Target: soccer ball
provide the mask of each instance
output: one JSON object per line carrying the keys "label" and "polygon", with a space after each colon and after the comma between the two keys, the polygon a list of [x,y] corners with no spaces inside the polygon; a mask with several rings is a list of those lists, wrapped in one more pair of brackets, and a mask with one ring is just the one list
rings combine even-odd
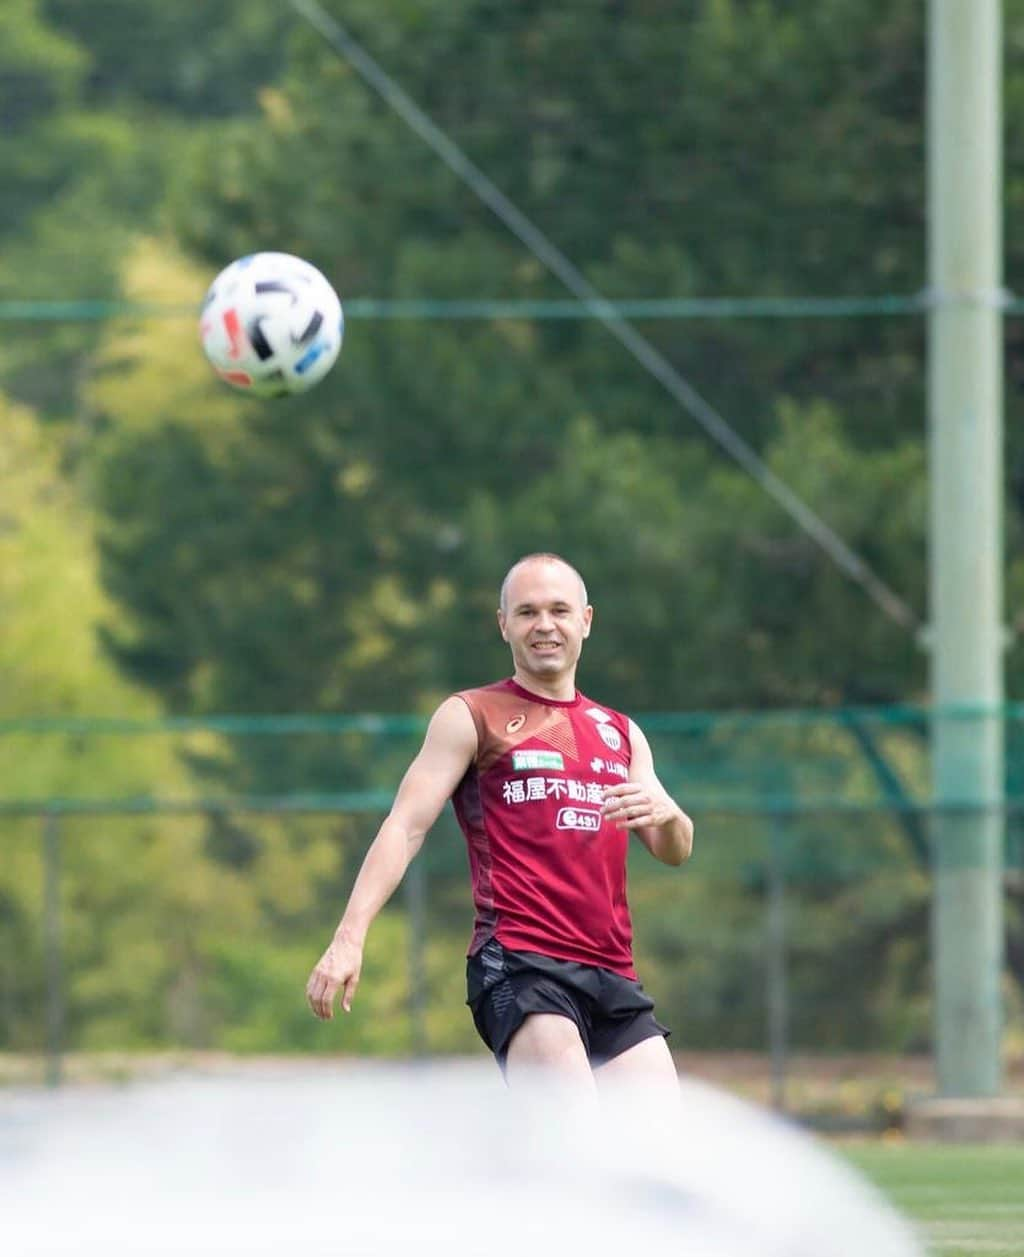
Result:
{"label": "soccer ball", "polygon": [[305,260],[285,253],[261,252],[236,259],[216,276],[203,302],[199,327],[203,350],[219,376],[231,385],[259,396],[270,397],[306,391],[325,377],[340,353],[344,327],[343,309],[333,287],[318,269]]}

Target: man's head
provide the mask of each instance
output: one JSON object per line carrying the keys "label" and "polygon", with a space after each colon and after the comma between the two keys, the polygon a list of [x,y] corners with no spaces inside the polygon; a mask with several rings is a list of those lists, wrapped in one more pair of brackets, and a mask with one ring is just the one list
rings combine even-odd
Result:
{"label": "man's head", "polygon": [[501,588],[498,622],[503,638],[510,645],[517,673],[549,685],[565,677],[573,677],[584,639],[589,635],[592,616],[585,585],[579,572],[560,556],[549,553],[533,553],[518,560],[508,572]]}

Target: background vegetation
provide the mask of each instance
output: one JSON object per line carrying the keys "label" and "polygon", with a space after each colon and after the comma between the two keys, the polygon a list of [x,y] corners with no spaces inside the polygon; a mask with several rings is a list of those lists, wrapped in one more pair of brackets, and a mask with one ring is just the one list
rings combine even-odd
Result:
{"label": "background vegetation", "polygon": [[[581,321],[351,319],[339,368],[313,395],[268,406],[228,392],[201,360],[193,313],[212,275],[234,256],[267,247],[306,255],[350,298],[562,298],[557,284],[286,4],[215,0],[187,7],[148,0],[7,0],[0,12],[0,301],[118,302],[110,319],[7,317],[0,343],[0,717],[368,712],[425,714],[448,691],[504,674],[508,656],[491,625],[497,582],[519,553],[554,547],[584,570],[598,614],[580,685],[632,713],[892,704],[926,697],[926,657],[905,630],[885,619],[597,326]],[[925,7],[872,0],[686,0],[556,5],[467,0],[380,4],[351,0],[342,17],[407,90],[609,297],[913,295],[925,286],[923,82]],[[186,1042],[258,1049],[325,1044],[301,1011],[301,982],[337,912],[374,818],[220,820],[201,817],[77,821],[65,854],[73,1042],[91,1046]],[[787,482],[923,614],[925,609],[923,325],[919,317],[649,321],[643,330]],[[786,840],[816,857],[797,903],[795,982],[809,1014],[796,1031],[809,1045],[927,1043],[926,896],[920,832],[888,817],[870,827],[883,850],[864,881],[864,823],[832,818]],[[0,740],[5,797],[291,791],[386,786],[414,741],[348,753],[334,743],[210,737],[198,749],[159,739]],[[763,998],[748,969],[763,939],[764,831],[721,820],[706,829],[726,856],[701,856],[683,884],[637,878],[636,902],[652,979],[689,1013],[693,1038],[740,1045],[760,1040]],[[30,1047],[40,1038],[38,826],[0,818],[1,1046]],[[462,858],[451,833],[438,842],[426,969],[439,1003],[430,1038],[437,1047],[467,1046],[457,961],[466,926]],[[400,1051],[407,918],[401,906],[381,925],[362,999],[369,1015],[345,1030],[348,1047]],[[847,786],[868,763],[912,792],[924,786],[921,729],[889,746],[844,731],[812,750],[838,761]],[[1011,616],[1024,580],[1018,545],[1024,464],[1016,382],[1024,371],[1021,323],[1008,323],[1007,516]],[[1012,225],[1024,199],[1018,137],[1024,76],[1008,58],[1006,216]],[[728,752],[732,780],[757,772],[798,793],[801,755],[761,746]],[[673,783],[696,791],[712,752],[700,741],[664,743]],[[854,1000],[846,1017],[823,975],[840,954]],[[1006,0],[1008,48],[1024,42],[1024,5]],[[1008,654],[1008,692],[1021,695],[1022,653]],[[1012,289],[1024,259],[1011,230],[1007,282]],[[1011,920],[1015,973],[1022,974],[1019,912]]]}

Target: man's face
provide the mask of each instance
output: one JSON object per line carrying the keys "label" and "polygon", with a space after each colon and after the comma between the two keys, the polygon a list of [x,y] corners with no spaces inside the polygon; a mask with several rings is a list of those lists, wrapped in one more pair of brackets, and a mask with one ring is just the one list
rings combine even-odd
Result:
{"label": "man's face", "polygon": [[584,605],[581,583],[574,571],[560,563],[539,560],[525,563],[514,570],[507,586],[505,607],[497,613],[503,639],[510,644],[516,668],[526,674],[548,679],[573,671],[580,655],[583,641],[589,634],[593,608]]}

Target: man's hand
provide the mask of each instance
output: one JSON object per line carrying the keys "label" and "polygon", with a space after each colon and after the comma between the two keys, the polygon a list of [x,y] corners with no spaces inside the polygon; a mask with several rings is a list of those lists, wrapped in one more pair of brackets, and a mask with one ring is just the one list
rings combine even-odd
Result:
{"label": "man's hand", "polygon": [[663,796],[654,796],[643,784],[636,782],[623,782],[606,788],[602,810],[605,818],[611,820],[620,828],[638,829],[648,827],[662,827],[678,819],[679,812],[670,799]]}
{"label": "man's hand", "polygon": [[331,1020],[334,1014],[334,997],[342,988],[342,1007],[346,1013],[351,1011],[351,1006],[359,981],[363,951],[362,945],[347,938],[339,931],[314,968],[307,983],[306,991],[307,999],[314,1014],[322,1020]]}

